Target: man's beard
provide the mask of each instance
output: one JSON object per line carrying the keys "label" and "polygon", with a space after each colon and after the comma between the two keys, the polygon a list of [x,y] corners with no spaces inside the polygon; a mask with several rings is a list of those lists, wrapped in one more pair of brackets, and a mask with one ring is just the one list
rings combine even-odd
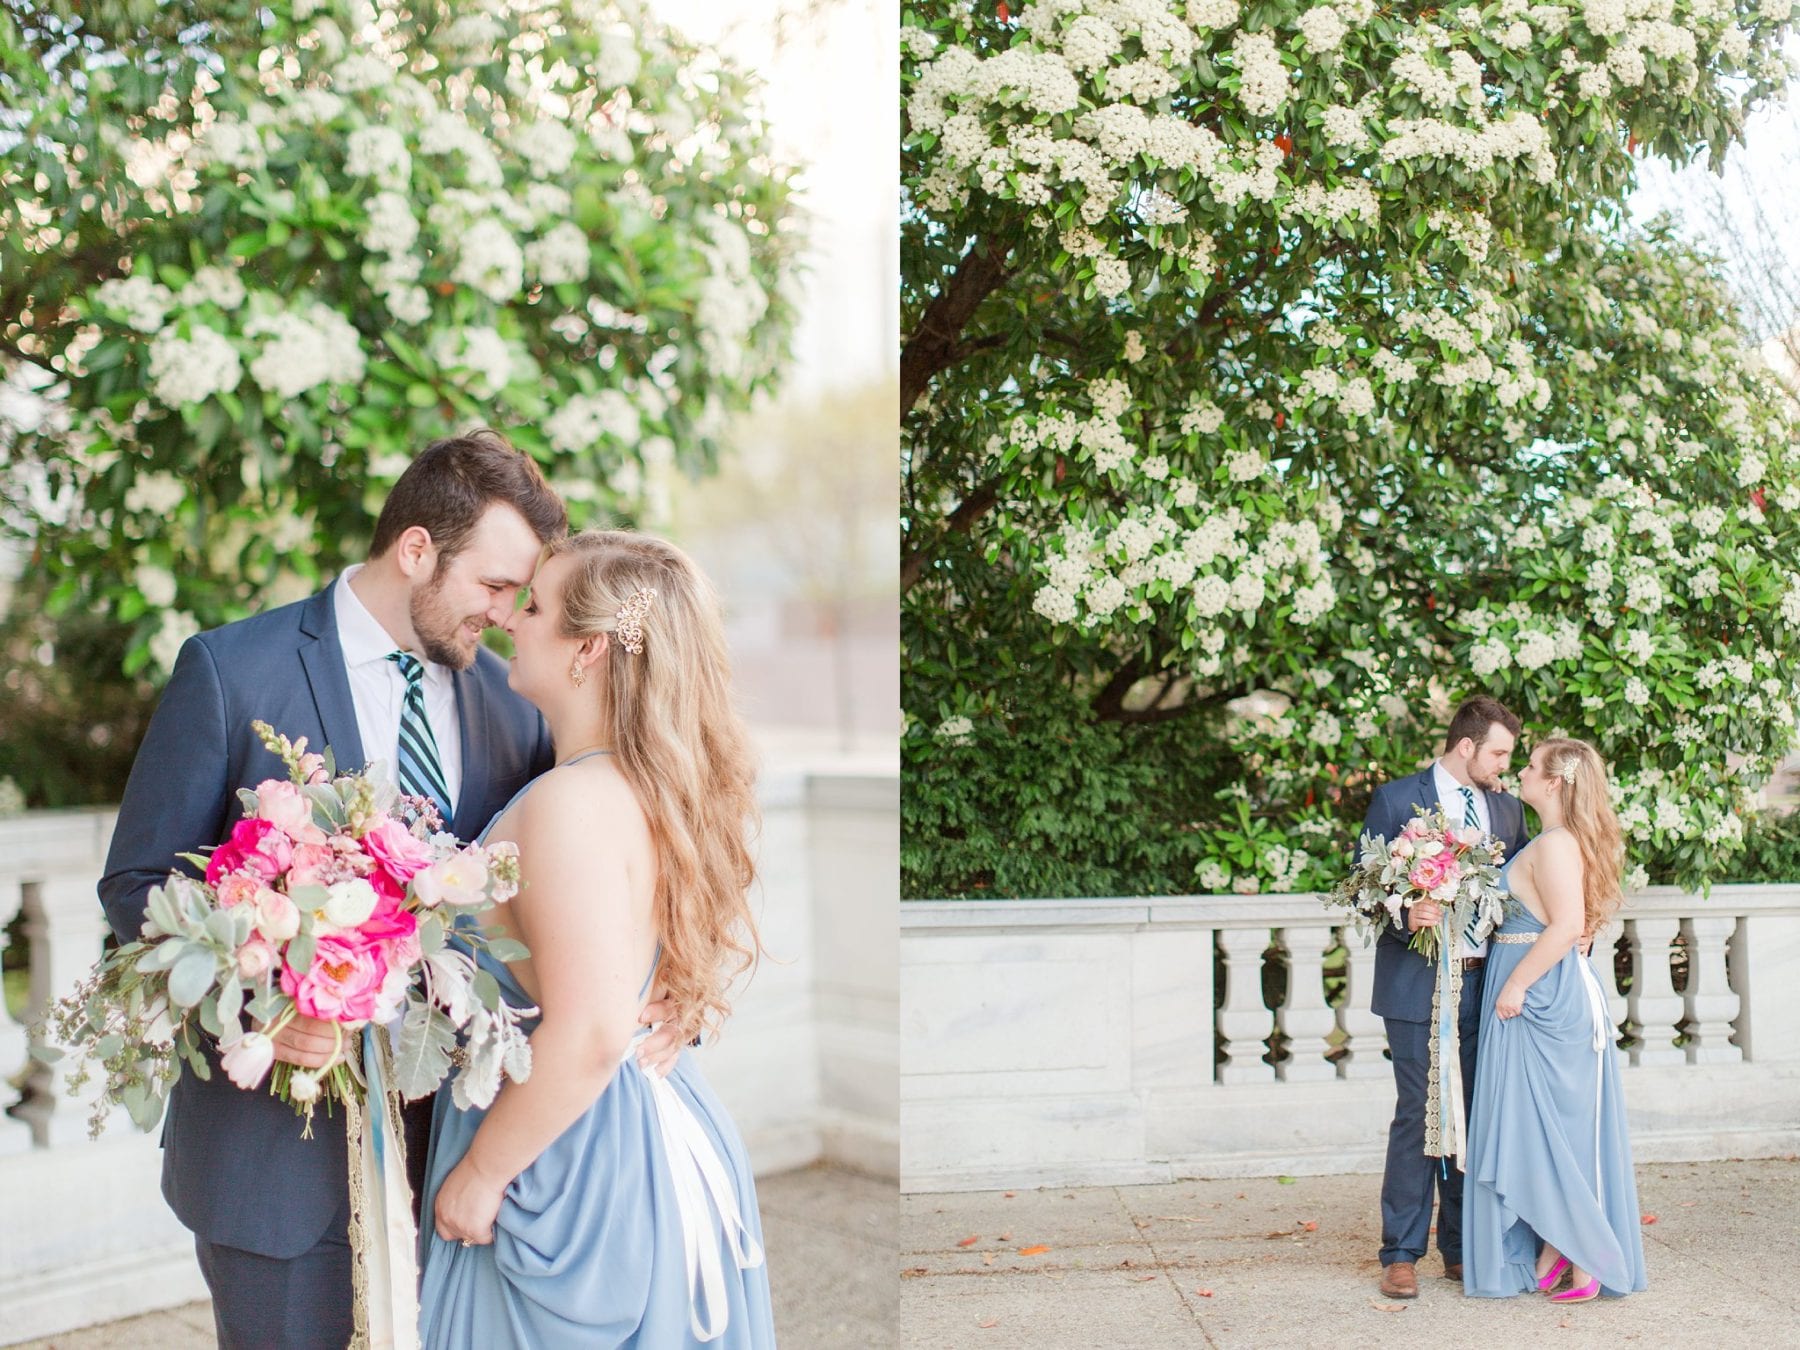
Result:
{"label": "man's beard", "polygon": [[1470,775],[1472,780],[1477,787],[1487,792],[1496,792],[1501,790],[1499,775],[1491,775],[1485,778],[1477,775],[1472,769]]}
{"label": "man's beard", "polygon": [[421,590],[413,592],[409,602],[409,618],[423,654],[427,660],[454,670],[463,670],[474,664],[479,647],[479,642],[465,651],[456,641],[460,628],[470,618],[453,615],[442,599],[443,586],[446,579],[444,561],[440,559],[430,582]]}

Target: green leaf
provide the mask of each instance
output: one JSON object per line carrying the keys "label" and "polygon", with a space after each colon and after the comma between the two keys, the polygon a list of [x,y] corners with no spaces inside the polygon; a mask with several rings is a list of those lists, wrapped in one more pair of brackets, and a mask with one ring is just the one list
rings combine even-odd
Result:
{"label": "green leaf", "polygon": [[168,990],[171,1003],[178,1008],[188,1008],[198,1004],[211,987],[216,970],[216,959],[211,951],[201,948],[189,948],[174,964],[169,973]]}

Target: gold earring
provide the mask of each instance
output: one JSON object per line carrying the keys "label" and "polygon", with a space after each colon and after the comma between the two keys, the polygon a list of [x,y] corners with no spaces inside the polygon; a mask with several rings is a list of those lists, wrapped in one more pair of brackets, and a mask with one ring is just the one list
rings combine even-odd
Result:
{"label": "gold earring", "polygon": [[585,681],[585,670],[578,657],[573,663],[570,669],[570,677],[573,683],[578,687],[582,686]]}

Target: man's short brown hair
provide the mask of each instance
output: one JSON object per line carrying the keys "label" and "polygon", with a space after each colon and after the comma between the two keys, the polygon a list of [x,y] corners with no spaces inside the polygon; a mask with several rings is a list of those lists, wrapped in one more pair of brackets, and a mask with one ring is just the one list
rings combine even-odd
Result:
{"label": "man's short brown hair", "polygon": [[499,432],[483,428],[431,443],[405,470],[387,497],[377,521],[369,556],[378,558],[394,546],[402,532],[416,525],[426,528],[438,550],[440,566],[447,563],[465,547],[480,518],[490,505],[500,502],[517,510],[540,540],[547,542],[567,533],[567,510],[531,458],[513,447]]}
{"label": "man's short brown hair", "polygon": [[1496,699],[1481,694],[1467,700],[1457,709],[1449,724],[1444,749],[1449,752],[1466,736],[1478,747],[1485,741],[1493,725],[1497,724],[1505,728],[1516,738],[1522,733],[1522,722],[1517,716]]}

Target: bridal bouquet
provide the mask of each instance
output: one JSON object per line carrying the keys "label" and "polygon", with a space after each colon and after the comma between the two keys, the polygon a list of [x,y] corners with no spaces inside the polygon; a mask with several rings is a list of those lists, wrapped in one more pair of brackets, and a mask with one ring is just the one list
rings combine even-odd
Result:
{"label": "bridal bouquet", "polygon": [[1358,865],[1325,899],[1328,906],[1349,910],[1366,941],[1370,929],[1390,922],[1403,933],[1408,929],[1404,914],[1413,903],[1431,899],[1445,910],[1442,923],[1412,933],[1408,946],[1434,962],[1445,936],[1466,932],[1477,918],[1489,929],[1500,921],[1505,894],[1499,887],[1499,872],[1505,845],[1474,826],[1452,825],[1440,809],[1416,815],[1392,843],[1377,835],[1362,836]]}
{"label": "bridal bouquet", "polygon": [[[124,1105],[140,1129],[159,1121],[183,1060],[201,1080],[211,1077],[201,1033],[216,1039],[222,1069],[240,1089],[263,1084],[305,1116],[308,1136],[316,1103],[345,1103],[356,1119],[372,1088],[416,1099],[436,1089],[457,1057],[464,1066],[453,1087],[458,1105],[490,1105],[504,1075],[523,1080],[530,1072],[530,1045],[492,975],[477,968],[473,953],[482,948],[503,961],[527,955],[523,943],[484,936],[469,917],[509,900],[519,889],[519,862],[513,845],[463,846],[441,829],[436,808],[364,773],[333,777],[330,760],[256,722],[253,728],[289,773],[239,793],[246,814],[210,856],[182,855],[205,871],[203,882],[178,871],[150,892],[141,938],[111,951],[49,1015],[51,1033],[82,1059],[68,1085],[79,1091],[96,1062],[106,1076],[89,1124],[97,1137],[115,1103]],[[299,1014],[329,1022],[339,1042],[329,1065],[313,1071],[274,1061],[274,1036]],[[361,1028],[400,1020],[392,1049],[378,1034],[380,1062],[364,1054]]]}

